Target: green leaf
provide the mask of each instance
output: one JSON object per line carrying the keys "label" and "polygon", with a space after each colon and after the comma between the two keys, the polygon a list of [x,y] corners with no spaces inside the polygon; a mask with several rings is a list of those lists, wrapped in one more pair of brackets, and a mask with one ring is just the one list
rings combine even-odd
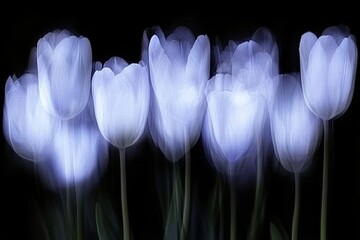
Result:
{"label": "green leaf", "polygon": [[[114,211],[107,209],[105,212],[99,203],[96,203],[95,211],[96,215],[96,220],[97,230],[99,238],[99,240],[112,240],[119,239],[121,235],[119,227],[120,226],[114,214]],[[109,205],[108,208],[110,207]]]}
{"label": "green leaf", "polygon": [[289,240],[289,237],[284,227],[279,220],[275,219],[274,221],[270,223],[270,228],[271,240]]}

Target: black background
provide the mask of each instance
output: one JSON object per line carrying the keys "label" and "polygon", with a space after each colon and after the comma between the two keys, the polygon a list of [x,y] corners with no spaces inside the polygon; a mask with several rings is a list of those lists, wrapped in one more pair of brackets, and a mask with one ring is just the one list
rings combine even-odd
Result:
{"label": "black background", "polygon": [[[266,6],[236,7],[229,4],[220,3],[215,6],[209,3],[211,9],[194,10],[192,4],[175,3],[162,10],[160,6],[155,11],[140,4],[136,7],[120,6],[111,14],[108,9],[117,8],[109,4],[90,12],[84,9],[61,15],[50,12],[44,12],[21,14],[14,8],[7,10],[11,17],[3,17],[1,22],[2,40],[0,56],[1,105],[3,105],[4,88],[7,77],[13,74],[21,75],[26,68],[30,51],[40,37],[55,29],[67,28],[75,33],[88,37],[91,42],[94,60],[103,62],[113,56],[119,56],[130,62],[138,62],[140,57],[142,32],[146,28],[158,25],[167,33],[181,25],[189,27],[195,35],[208,34],[212,45],[217,37],[224,44],[229,40],[247,40],[257,28],[263,26],[272,30],[278,43],[280,52],[280,69],[282,73],[299,71],[298,48],[301,35],[307,31],[312,31],[318,35],[328,26],[346,24],[357,38],[360,39],[360,26],[357,22],[357,14],[350,12],[355,7],[343,4],[332,9],[310,10],[306,7],[300,8],[297,3],[285,10],[271,11]],[[353,100],[347,112],[335,121],[334,133],[335,141],[334,149],[335,157],[330,166],[329,184],[328,239],[360,239],[359,229],[360,177],[360,134],[357,115],[360,98],[359,87],[356,82]],[[0,235],[2,239],[41,239],[37,234],[39,225],[35,211],[37,205],[45,206],[59,198],[58,194],[48,190],[36,179],[32,169],[32,164],[17,157],[2,135],[3,151],[1,161],[1,216],[2,221]],[[130,150],[127,163],[128,171],[128,195],[130,223],[135,239],[161,239],[163,228],[163,222],[156,190],[156,179],[160,170],[169,171],[170,165],[149,140],[145,139]],[[301,176],[302,191],[299,233],[299,239],[319,239],[321,194],[322,150],[321,145],[311,165]],[[293,174],[287,172],[279,166],[270,169],[266,177],[268,196],[266,218],[264,232],[264,240],[269,237],[269,224],[276,216],[282,223],[290,235],[291,228],[294,188]],[[216,173],[208,162],[204,154],[200,139],[191,151],[192,157],[192,187],[193,195],[198,195],[198,206],[192,206],[192,212],[196,212],[208,199],[216,178]],[[88,195],[89,199],[105,191],[113,203],[116,215],[120,216],[120,197],[118,152],[110,146],[109,164],[100,185],[94,187]],[[238,237],[243,240],[248,228],[255,186],[251,184],[243,184],[238,186]],[[203,226],[198,223],[191,227],[195,239],[207,239],[200,233]],[[94,230],[87,226],[87,239],[96,239]],[[225,181],[225,199],[229,196],[227,183]],[[224,227],[228,235],[229,223]],[[183,170],[183,159],[179,169]]]}

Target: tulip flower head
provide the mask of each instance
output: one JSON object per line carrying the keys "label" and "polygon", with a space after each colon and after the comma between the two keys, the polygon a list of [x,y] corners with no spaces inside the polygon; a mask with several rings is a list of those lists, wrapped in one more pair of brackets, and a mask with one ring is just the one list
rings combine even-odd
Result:
{"label": "tulip flower head", "polygon": [[305,168],[311,159],[321,139],[322,129],[322,121],[309,110],[305,102],[300,83],[299,74],[287,75],[279,75],[279,85],[275,97],[273,101],[270,113],[272,138],[275,152],[283,167],[290,172],[299,173]]}
{"label": "tulip flower head", "polygon": [[46,112],[40,100],[39,93],[37,75],[30,73],[26,73],[18,79],[10,77],[7,80],[5,87],[5,97],[3,127],[6,139],[17,154],[26,159],[33,161],[41,160],[47,150],[53,136],[53,132],[57,129],[58,123],[57,118]]}
{"label": "tulip flower head", "polygon": [[301,79],[306,102],[311,111],[323,120],[329,120],[339,116],[346,111],[352,99],[354,89],[357,60],[357,47],[354,35],[350,35],[347,29],[341,29],[337,27],[330,27],[325,30],[319,38],[312,33],[308,32],[302,35],[299,49],[300,53],[301,73]]}
{"label": "tulip flower head", "polygon": [[95,72],[93,77],[92,90],[93,94],[96,119],[100,130],[104,138],[109,142],[118,148],[125,148],[134,144],[142,135],[146,125],[149,108],[150,95],[148,75],[147,67],[141,62],[138,64],[129,64],[121,58],[112,58],[106,62],[101,70]]}
{"label": "tulip flower head", "polygon": [[92,64],[92,58],[90,42],[87,38],[72,36],[69,31],[55,31],[47,34],[37,42],[37,61],[40,99],[45,108],[48,112],[61,119],[69,119],[80,113],[85,107],[89,99]]}
{"label": "tulip flower head", "polygon": [[205,109],[205,97],[204,90],[209,76],[210,44],[207,36],[201,35],[195,38],[188,28],[180,27],[170,34],[166,39],[160,29],[155,30],[156,34],[150,39],[148,52],[151,84],[152,88],[151,109],[149,120],[149,125],[151,136],[155,143],[169,160],[176,161],[182,157],[196,142],[199,138]]}
{"label": "tulip flower head", "polygon": [[207,89],[207,109],[205,115],[203,129],[203,138],[205,147],[218,171],[230,174],[234,171],[235,166],[238,167],[244,164],[244,160],[248,157],[253,157],[255,138],[255,131],[262,126],[264,117],[266,102],[265,98],[259,95],[250,92],[244,87],[237,88],[234,84],[231,74],[226,74],[218,73],[208,82]]}

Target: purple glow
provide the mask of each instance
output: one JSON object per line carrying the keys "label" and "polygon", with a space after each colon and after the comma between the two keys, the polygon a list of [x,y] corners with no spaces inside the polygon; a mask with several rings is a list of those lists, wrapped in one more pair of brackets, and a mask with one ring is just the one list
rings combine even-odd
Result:
{"label": "purple glow", "polygon": [[152,138],[155,143],[169,160],[176,161],[182,157],[196,142],[200,135],[201,128],[205,106],[205,99],[204,90],[209,76],[210,44],[207,36],[201,34],[196,40],[188,28],[180,27],[165,39],[164,35],[159,27],[155,31],[156,34],[150,39],[148,55],[149,59],[150,76],[152,88],[151,109],[149,119],[149,127]]}
{"label": "purple glow", "polygon": [[302,84],[306,102],[312,112],[324,120],[328,120],[339,116],[346,111],[351,102],[354,89],[357,61],[357,48],[354,36],[349,34],[347,29],[342,29],[335,27],[330,27],[323,32],[323,35],[318,38],[312,33],[308,32],[302,35],[299,48],[300,52],[301,74]]}
{"label": "purple glow", "polygon": [[90,186],[96,182],[107,163],[107,143],[101,134],[96,124],[93,107],[90,101],[84,111],[77,115],[76,117],[69,120],[62,120],[59,128],[54,132],[53,139],[50,146],[50,155],[46,156],[48,161],[41,165],[42,175],[46,183],[52,188],[67,186],[75,184],[77,185],[81,184],[86,180],[86,187]]}
{"label": "purple glow", "polygon": [[38,70],[40,98],[45,109],[50,113],[62,119],[68,119],[73,117],[80,113],[85,107],[88,101],[90,90],[90,86],[92,63],[91,45],[88,39],[83,37],[76,37],[65,31],[57,31],[49,33],[39,40],[37,46],[37,64]]}
{"label": "purple glow", "polygon": [[279,86],[277,93],[274,99],[270,114],[272,135],[273,142],[276,154],[282,165],[285,169],[291,172],[301,172],[311,159],[321,139],[322,133],[322,121],[312,113],[308,108],[305,102],[300,83],[299,74],[296,75],[280,75]]}
{"label": "purple glow", "polygon": [[138,64],[132,64],[128,65],[122,58],[112,58],[104,64],[104,68],[100,71],[96,71],[93,76],[92,90],[93,94],[96,119],[100,130],[105,139],[118,148],[125,148],[130,146],[136,142],[142,135],[146,125],[149,108],[150,95],[148,75],[147,67],[141,62]]}

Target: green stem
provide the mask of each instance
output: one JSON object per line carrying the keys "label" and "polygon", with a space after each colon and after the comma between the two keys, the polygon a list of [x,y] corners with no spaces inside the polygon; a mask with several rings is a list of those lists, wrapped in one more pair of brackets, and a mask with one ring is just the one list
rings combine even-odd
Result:
{"label": "green stem", "polygon": [[191,161],[190,150],[189,150],[185,152],[185,192],[184,199],[183,218],[181,232],[181,240],[187,239],[188,231],[188,226],[190,207],[190,191],[191,185],[190,187],[191,171]]}
{"label": "green stem", "polygon": [[123,229],[123,239],[125,240],[129,240],[129,224],[128,215],[127,196],[126,176],[125,148],[121,148],[119,150],[120,158],[120,162],[121,182],[121,195],[122,209]]}
{"label": "green stem", "polygon": [[253,213],[252,218],[250,233],[250,240],[257,239],[259,239],[259,235],[261,231],[260,226],[262,226],[262,220],[263,208],[262,204],[263,198],[263,157],[262,140],[260,139],[258,140],[257,157],[257,175],[256,184],[255,201]]}
{"label": "green stem", "polygon": [[77,240],[82,240],[83,238],[83,231],[82,227],[83,229],[82,207],[82,202],[81,195],[78,188],[75,185],[75,191],[76,211],[76,215],[77,225],[76,223],[77,231]]}
{"label": "green stem", "polygon": [[294,209],[292,225],[292,240],[297,240],[298,238],[298,225],[299,219],[300,195],[300,182],[299,173],[295,173],[295,196]]}
{"label": "green stem", "polygon": [[66,191],[66,221],[65,221],[67,225],[67,231],[69,239],[74,239],[73,219],[72,212],[72,187],[67,186]]}
{"label": "green stem", "polygon": [[223,240],[223,227],[224,229],[223,222],[224,222],[223,217],[224,217],[223,212],[223,188],[221,179],[220,175],[218,175],[219,189],[219,208],[220,212],[219,215],[220,220],[219,227],[219,240]]}
{"label": "green stem", "polygon": [[232,179],[231,184],[230,194],[231,196],[231,224],[230,228],[231,227],[230,231],[231,235],[230,239],[233,240],[237,239],[236,238],[236,188],[235,184]]}
{"label": "green stem", "polygon": [[324,127],[324,150],[323,171],[323,178],[322,195],[321,216],[321,230],[320,232],[321,236],[321,240],[326,240],[327,238],[327,206],[328,184],[328,171],[330,158],[331,156],[330,151],[332,148],[333,123],[332,120],[325,120],[323,121]]}

